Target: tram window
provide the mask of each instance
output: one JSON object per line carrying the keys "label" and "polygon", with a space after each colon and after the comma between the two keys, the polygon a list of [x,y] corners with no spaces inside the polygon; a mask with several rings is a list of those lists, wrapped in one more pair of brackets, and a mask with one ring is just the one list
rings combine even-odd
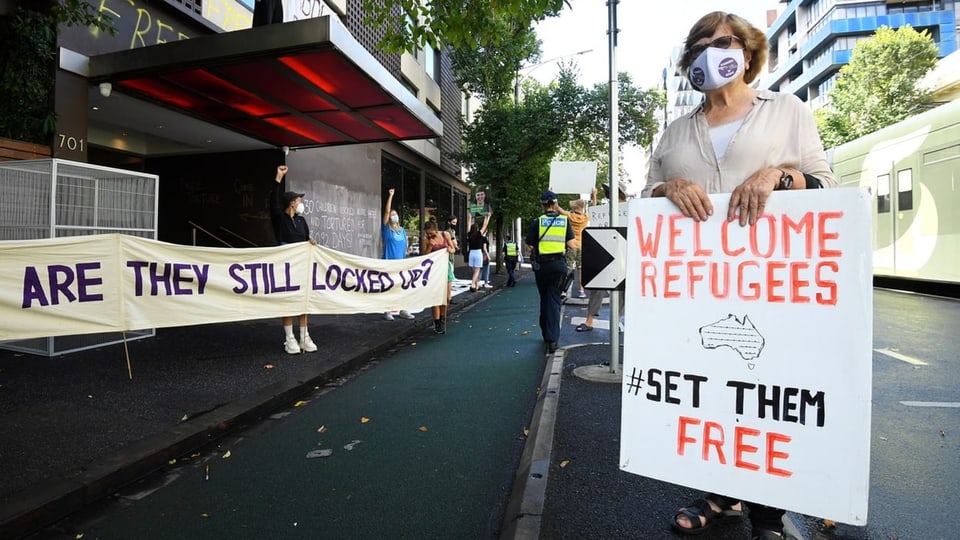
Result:
{"label": "tram window", "polygon": [[899,170],[897,174],[898,192],[898,211],[913,210],[913,192],[912,169]]}
{"label": "tram window", "polygon": [[877,195],[877,213],[890,213],[890,178],[888,174],[877,176],[876,181],[876,187],[874,191]]}

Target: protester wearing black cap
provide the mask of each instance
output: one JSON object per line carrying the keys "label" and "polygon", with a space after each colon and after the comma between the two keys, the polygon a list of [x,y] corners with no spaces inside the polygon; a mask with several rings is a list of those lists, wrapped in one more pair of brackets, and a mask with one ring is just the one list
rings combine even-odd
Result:
{"label": "protester wearing black cap", "polygon": [[567,266],[565,260],[566,249],[575,247],[575,235],[567,218],[559,213],[558,199],[556,193],[547,189],[540,197],[544,213],[530,223],[525,242],[531,251],[531,260],[540,297],[540,310],[539,325],[548,353],[556,352],[560,329],[560,320],[562,284],[567,275]]}
{"label": "protester wearing black cap", "polygon": [[[278,243],[281,245],[306,241],[313,245],[317,243],[310,237],[309,228],[306,220],[303,216],[304,208],[302,198],[304,194],[291,191],[281,192],[281,183],[288,169],[284,164],[277,167],[272,196],[271,213],[274,230]],[[300,332],[300,342],[294,337],[293,328],[293,317],[283,317],[282,322],[285,334],[284,349],[288,354],[298,354],[302,352],[315,352],[317,347],[310,337],[308,330],[308,317],[305,313],[299,316]]]}

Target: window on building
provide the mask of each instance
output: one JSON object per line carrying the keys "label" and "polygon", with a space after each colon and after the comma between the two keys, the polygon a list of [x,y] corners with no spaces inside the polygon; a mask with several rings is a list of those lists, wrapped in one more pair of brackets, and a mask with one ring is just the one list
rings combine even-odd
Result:
{"label": "window on building", "polygon": [[424,68],[428,76],[435,81],[440,82],[440,69],[439,71],[440,61],[439,52],[433,48],[428,48],[424,50]]}
{"label": "window on building", "polygon": [[381,161],[381,186],[382,204],[385,204],[389,188],[395,190],[392,208],[400,214],[401,223],[406,229],[411,248],[415,246],[419,237],[421,209],[420,202],[420,170],[388,154],[383,154]]}
{"label": "window on building", "polygon": [[400,80],[401,84],[412,94],[415,96],[418,96],[419,89],[409,80],[405,76],[401,75]]}

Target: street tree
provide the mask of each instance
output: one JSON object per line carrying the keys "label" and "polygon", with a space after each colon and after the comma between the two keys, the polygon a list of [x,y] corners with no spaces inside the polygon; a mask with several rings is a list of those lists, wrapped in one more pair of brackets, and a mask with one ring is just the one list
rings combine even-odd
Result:
{"label": "street tree", "polygon": [[835,85],[828,95],[831,105],[816,112],[819,131],[826,147],[832,147],[852,140],[904,119],[920,111],[929,99],[930,91],[917,87],[917,82],[936,65],[938,49],[927,30],[919,32],[907,25],[896,30],[883,26],[870,39],[859,42],[854,49],[849,63],[841,68]]}
{"label": "street tree", "polygon": [[540,56],[540,43],[531,25],[511,18],[503,17],[493,21],[498,28],[495,40],[482,43],[475,47],[451,49],[450,54],[454,72],[461,87],[472,96],[488,102],[511,99],[520,67],[525,63],[538,61]]}
{"label": "street tree", "polygon": [[477,112],[472,122],[464,126],[462,150],[455,157],[468,171],[470,180],[474,185],[483,186],[491,198],[494,209],[494,227],[500,238],[503,224],[519,217],[530,217],[538,211],[538,195],[546,186],[549,176],[549,165],[567,137],[574,118],[569,112],[578,109],[582,103],[583,92],[570,72],[561,72],[557,81],[548,87],[527,87],[522,101],[516,103],[506,99],[484,102]]}
{"label": "street tree", "polygon": [[564,6],[569,4],[569,0],[474,0],[466,3],[461,0],[433,0],[426,2],[415,0],[362,0],[362,8],[365,14],[365,22],[385,31],[379,47],[392,52],[409,51],[426,46],[436,47],[447,46],[457,49],[475,49],[485,46],[494,46],[503,37],[501,22],[506,19],[515,21],[522,27],[529,27],[533,22],[559,13]]}
{"label": "street tree", "polygon": [[78,0],[14,1],[0,2],[0,72],[0,137],[47,145],[52,144],[52,137],[56,130],[56,119],[52,102],[56,69],[57,39],[61,26],[86,26],[112,34],[116,32],[111,19],[99,12],[94,4]]}
{"label": "street tree", "polygon": [[[625,146],[642,147],[649,146],[661,126],[655,113],[664,107],[666,98],[663,91],[657,88],[643,89],[635,86],[629,74],[621,72],[618,77],[618,152],[622,152]],[[590,90],[585,91],[584,108],[575,118],[574,128],[564,146],[564,153],[575,156],[580,160],[597,161],[602,165],[597,169],[606,172],[609,166],[610,146],[609,126],[610,110],[610,86],[607,81],[593,86]],[[597,174],[601,180],[609,176]],[[618,176],[622,174],[622,170],[617,172]]]}

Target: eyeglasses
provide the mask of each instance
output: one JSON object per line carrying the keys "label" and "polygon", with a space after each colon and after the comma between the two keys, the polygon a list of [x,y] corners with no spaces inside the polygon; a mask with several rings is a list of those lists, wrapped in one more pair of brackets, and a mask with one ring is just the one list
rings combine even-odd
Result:
{"label": "eyeglasses", "polygon": [[723,49],[728,49],[732,44],[734,40],[743,45],[743,41],[738,37],[734,35],[728,35],[719,37],[708,43],[689,46],[688,53],[692,59],[699,56],[706,48],[711,47]]}

